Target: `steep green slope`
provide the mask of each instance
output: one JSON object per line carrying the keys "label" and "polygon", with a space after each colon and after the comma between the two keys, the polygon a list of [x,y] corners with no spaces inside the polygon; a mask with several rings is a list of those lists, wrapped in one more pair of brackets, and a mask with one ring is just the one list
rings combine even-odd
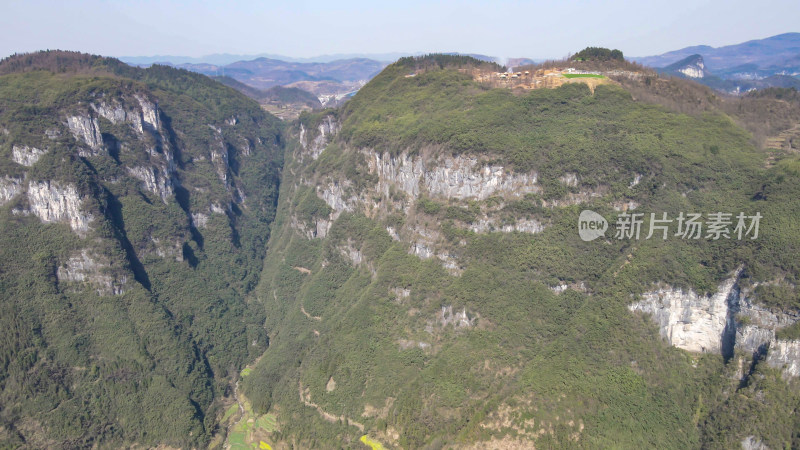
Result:
{"label": "steep green slope", "polygon": [[144,70],[129,67],[115,60],[68,52],[46,52],[12,57],[0,62],[0,253],[0,441],[4,447],[25,444],[33,448],[150,445],[205,447],[217,429],[220,402],[241,367],[267,348],[263,307],[248,297],[259,276],[275,208],[283,144],[279,122],[242,95],[203,76],[159,66]]}
{"label": "steep green slope", "polygon": [[[751,143],[751,135],[718,110],[690,116],[636,101],[622,87],[571,85],[513,95],[509,90],[483,88],[469,73],[481,63],[434,59],[404,59],[384,70],[340,110],[301,116],[286,161],[277,215],[257,296],[265,305],[271,346],[242,384],[257,413],[275,412],[279,429],[271,434],[272,444],[291,443],[314,448],[358,447],[362,434],[396,448],[579,447],[729,448],[752,436],[774,447],[798,445],[798,383],[750,351],[691,353],[668,345],[647,315],[632,314],[628,307],[645,292],[666,286],[710,294],[740,266],[744,269],[736,284],[756,302],[795,314],[800,303],[794,287],[798,278],[800,162],[791,154],[767,170],[764,153]],[[717,211],[763,215],[759,239],[645,239],[650,213],[712,213]],[[584,207],[599,212],[612,223],[607,238],[585,243],[578,237],[578,215]],[[641,239],[614,239],[615,208],[647,213]],[[745,330],[745,318],[730,318],[731,323]]]}

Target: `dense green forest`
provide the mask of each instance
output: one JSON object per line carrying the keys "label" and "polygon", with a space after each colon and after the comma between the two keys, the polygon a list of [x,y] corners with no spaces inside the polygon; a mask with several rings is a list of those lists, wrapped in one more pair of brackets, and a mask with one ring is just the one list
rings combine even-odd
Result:
{"label": "dense green forest", "polygon": [[[8,179],[76,186],[83,205],[81,211],[94,217],[87,236],[81,237],[63,223],[43,223],[31,211],[31,193],[12,196],[0,208],[0,312],[0,447],[24,444],[32,448],[71,448],[166,444],[187,447],[205,447],[218,429],[219,408],[240,368],[264,351],[269,342],[263,326],[264,309],[248,295],[258,281],[276,203],[283,142],[280,123],[242,95],[203,76],[158,65],[146,70],[131,68],[115,60],[68,52],[44,52],[11,57],[0,62],[0,171]],[[76,115],[95,119],[104,144],[95,152],[68,130],[65,118]],[[163,199],[133,175],[135,166],[169,171],[167,198]],[[85,251],[100,269],[72,268],[90,282],[66,282],[70,261]],[[46,151],[30,168],[12,161],[12,151],[24,145]],[[149,130],[139,113],[139,97],[154,104],[157,123]],[[119,105],[130,120],[114,122],[98,113],[98,105]],[[112,279],[114,294],[101,285]],[[227,166],[210,161],[221,157]]]}
{"label": "dense green forest", "polygon": [[[590,88],[579,81],[553,89],[511,90],[476,83],[474,73],[504,71],[504,67],[457,54],[402,58],[381,72],[340,108],[306,112],[285,125],[222,82],[168,67],[131,68],[116,60],[68,52],[15,55],[0,64],[0,447],[57,447],[310,448],[520,448],[734,448],[746,441],[787,448],[800,447],[800,381],[765,361],[769,350],[693,353],[669,345],[649,315],[630,312],[630,305],[655,288],[709,296],[737,272],[736,290],[764,311],[798,317],[800,269],[800,161],[784,133],[800,120],[800,100],[793,90],[772,89],[728,100],[690,81],[665,78],[624,61],[614,50],[589,48],[578,54],[592,66],[641,73]],[[578,215],[588,207],[612,223],[625,210],[645,214],[644,236],[652,213],[759,213],[762,217],[758,239],[617,239],[612,235],[586,243],[578,235]],[[800,321],[777,330],[776,338],[791,342],[800,336]],[[728,324],[743,331],[751,318],[732,312]]]}

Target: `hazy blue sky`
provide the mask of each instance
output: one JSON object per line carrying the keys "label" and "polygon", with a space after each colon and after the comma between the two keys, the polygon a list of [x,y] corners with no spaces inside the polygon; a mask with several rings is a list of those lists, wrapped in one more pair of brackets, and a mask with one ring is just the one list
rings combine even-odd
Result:
{"label": "hazy blue sky", "polygon": [[258,54],[273,53],[301,57],[338,53],[369,53],[454,51],[502,56],[561,57],[589,45],[619,48],[628,56],[653,55],[695,44],[724,45],[800,30],[800,0],[765,2],[743,1],[689,1],[633,2],[620,0],[531,2],[498,0],[494,1],[417,1],[386,2],[378,0],[278,1],[176,1],[166,0],[92,1],[0,0],[0,57],[16,52],[60,48],[113,56],[166,55],[199,56],[214,53]]}

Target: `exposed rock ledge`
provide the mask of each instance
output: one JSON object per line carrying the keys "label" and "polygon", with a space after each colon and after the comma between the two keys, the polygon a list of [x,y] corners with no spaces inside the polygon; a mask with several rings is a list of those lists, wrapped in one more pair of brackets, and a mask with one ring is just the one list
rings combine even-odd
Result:
{"label": "exposed rock ledge", "polygon": [[12,160],[21,165],[29,167],[34,165],[46,152],[46,150],[42,150],[34,147],[14,145],[12,149]]}
{"label": "exposed rock ledge", "polygon": [[388,198],[392,186],[413,198],[418,198],[422,186],[433,197],[483,200],[491,196],[501,194],[513,197],[520,197],[528,193],[539,192],[536,172],[516,174],[509,172],[502,166],[481,163],[478,159],[461,155],[441,157],[436,160],[435,164],[429,167],[422,156],[409,156],[406,152],[398,156],[364,150],[365,154],[368,158],[369,170],[378,176],[377,191]]}
{"label": "exposed rock ledge", "polygon": [[317,136],[309,143],[307,137],[307,131],[301,123],[299,140],[304,150],[307,150],[312,159],[316,160],[326,147],[331,138],[337,134],[340,128],[340,124],[331,116],[326,116],[319,125],[317,130],[318,132]]}
{"label": "exposed rock ledge", "polygon": [[71,184],[64,186],[55,181],[31,182],[29,184],[27,196],[31,211],[45,223],[56,222],[67,222],[74,231],[83,238],[89,230],[89,225],[94,219],[93,215],[82,211],[82,199],[79,195],[77,188]]}
{"label": "exposed rock ledge", "polygon": [[628,309],[650,314],[659,327],[661,335],[674,346],[691,352],[720,353],[724,356],[732,356],[735,349],[762,355],[766,352],[765,361],[769,366],[782,369],[785,376],[800,376],[800,341],[776,340],[775,331],[800,320],[800,314],[775,311],[755,305],[743,295],[738,285],[739,269],[732,277],[721,283],[716,293],[710,296],[698,296],[695,292],[666,287],[643,294],[642,300],[630,305]]}
{"label": "exposed rock ledge", "polygon": [[0,178],[0,207],[6,204],[22,190],[22,179],[5,176],[6,177]]}
{"label": "exposed rock ledge", "polygon": [[95,287],[98,294],[102,296],[113,295],[122,295],[125,291],[124,287],[127,282],[127,277],[123,275],[120,279],[116,279],[104,272],[104,268],[108,265],[97,261],[100,257],[90,254],[88,250],[84,249],[80,254],[72,257],[64,264],[58,267],[56,275],[59,283],[71,282],[74,283],[87,283]]}
{"label": "exposed rock ledge", "polygon": [[156,131],[160,128],[158,109],[157,104],[136,93],[134,96],[139,105],[139,109],[131,108],[127,109],[117,101],[110,103],[104,101],[90,106],[99,114],[114,124],[123,123],[128,123],[141,134],[147,129],[152,132]]}
{"label": "exposed rock ledge", "polygon": [[89,117],[88,115],[79,115],[77,116],[72,116],[67,118],[67,126],[75,138],[84,142],[93,150],[98,151],[103,147],[103,140],[97,119]]}
{"label": "exposed rock ledge", "polygon": [[152,192],[160,197],[165,204],[168,199],[174,192],[172,181],[167,168],[159,169],[155,167],[148,167],[138,166],[140,167],[128,168],[128,172],[134,177],[142,181],[146,189]]}

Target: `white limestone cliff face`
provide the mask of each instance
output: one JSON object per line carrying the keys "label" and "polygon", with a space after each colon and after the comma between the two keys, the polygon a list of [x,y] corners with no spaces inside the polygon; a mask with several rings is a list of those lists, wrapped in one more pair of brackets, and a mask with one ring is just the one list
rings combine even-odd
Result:
{"label": "white limestone cliff face", "polygon": [[447,198],[483,200],[493,195],[501,194],[510,197],[521,197],[528,193],[538,192],[537,173],[523,174],[512,174],[499,165],[479,165],[477,159],[460,156],[446,158],[436,167],[426,172],[423,178],[424,184],[431,196],[441,196]]}
{"label": "white limestone cliff face", "polygon": [[775,311],[755,304],[738,287],[739,270],[732,277],[721,283],[716,293],[710,296],[699,296],[692,290],[686,291],[667,287],[643,294],[641,300],[628,306],[630,310],[648,313],[659,327],[660,333],[671,345],[693,352],[718,353],[732,353],[734,349],[753,354],[766,355],[766,363],[772,367],[781,368],[785,376],[800,376],[800,341],[785,341],[776,338],[776,331],[800,321],[800,312]]}
{"label": "white limestone cliff face", "polygon": [[668,340],[671,345],[690,351],[697,352],[718,353],[722,351],[722,336],[733,319],[729,309],[731,297],[739,297],[735,279],[731,278],[719,286],[718,292],[711,296],[699,296],[692,290],[685,292],[679,289],[665,288],[643,294],[643,300],[628,306],[631,311],[639,311],[650,314],[659,327],[661,335]]}
{"label": "white limestone cliff face", "polygon": [[[113,124],[128,124],[141,135],[148,134],[156,139],[156,145],[145,148],[150,162],[150,166],[127,167],[128,174],[142,181],[145,189],[157,195],[166,203],[169,197],[174,194],[173,176],[176,166],[173,150],[168,144],[166,138],[161,134],[160,116],[157,104],[140,94],[135,94],[132,99],[124,97],[118,98],[105,98],[90,105],[93,111]],[[99,136],[99,130],[96,119],[80,116],[70,119],[75,124],[73,132],[77,136],[83,136],[92,149],[98,149],[102,142],[102,138],[97,142],[91,142],[93,138],[93,133]],[[227,159],[225,163],[227,169]]]}
{"label": "white limestone cliff face", "polygon": [[225,186],[227,190],[231,190],[231,178],[229,175],[229,154],[224,142],[220,130],[217,134],[217,141],[214,149],[213,147],[210,153],[210,159],[217,173],[219,179]]}
{"label": "white limestone cliff face", "polygon": [[308,136],[308,132],[301,123],[300,132],[300,142],[303,148],[312,159],[316,160],[327,146],[333,136],[337,134],[340,129],[340,123],[331,116],[326,116],[321,122],[317,128],[317,135],[309,143]]}
{"label": "white limestone cliff face", "polygon": [[800,340],[773,340],[770,344],[766,360],[767,364],[774,368],[782,369],[784,377],[796,377],[800,376]]}
{"label": "white limestone cliff face", "polygon": [[97,119],[93,118],[88,115],[77,115],[68,117],[66,124],[70,131],[77,140],[82,141],[91,149],[98,152],[103,146],[103,141]]}
{"label": "white limestone cliff face", "polygon": [[140,133],[144,133],[145,131],[156,132],[160,130],[160,125],[158,108],[157,103],[149,100],[141,94],[135,94],[136,106],[130,106],[131,101],[125,102],[126,99],[119,99],[105,100],[91,104],[91,108],[101,116],[105,118],[114,124],[127,123],[131,124],[134,129]]}
{"label": "white limestone cliff face", "polygon": [[140,106],[142,115],[142,119],[144,123],[143,127],[148,127],[155,131],[160,130],[160,123],[157,104],[147,99],[143,96],[138,94],[134,95]]}
{"label": "white limestone cliff face", "polygon": [[741,442],[741,446],[742,450],[769,450],[769,447],[763,443],[763,440],[753,435],[751,435],[744,438]]}
{"label": "white limestone cliff face", "polygon": [[678,71],[689,77],[694,78],[702,78],[704,77],[704,73],[702,69],[697,67],[686,67],[681,69]]}
{"label": "white limestone cliff face", "polygon": [[387,197],[392,187],[406,194],[413,199],[419,196],[423,188],[431,197],[463,200],[468,199],[483,200],[494,195],[501,195],[511,197],[520,197],[526,194],[539,191],[536,172],[516,174],[506,170],[500,165],[481,164],[478,159],[462,155],[440,157],[432,164],[427,164],[422,156],[410,156],[406,153],[394,156],[386,152],[382,153],[370,151],[363,151],[367,157],[370,172],[378,176],[377,191]]}
{"label": "white limestone cliff face", "polygon": [[746,324],[737,323],[736,332],[736,347],[753,352],[760,351],[770,346],[775,339],[775,331],[791,325],[800,320],[800,313],[796,312],[774,311],[752,303],[751,299],[746,295],[742,295],[738,304],[734,307],[738,317],[746,318]]}
{"label": "white limestone cliff face", "polygon": [[46,181],[38,182],[30,181],[28,188],[27,197],[31,212],[37,216],[44,223],[61,222],[68,223],[77,234],[84,237],[90,229],[89,225],[94,219],[92,214],[82,211],[82,199],[76,187],[72,184],[62,185],[57,182]]}
{"label": "white limestone cliff face", "polygon": [[[444,156],[434,159],[435,163],[427,164],[424,156],[404,154],[397,155],[361,150],[367,159],[368,170],[376,176],[377,182],[356,195],[352,193],[352,181],[346,179],[315,181],[317,194],[333,210],[330,216],[313,224],[294,224],[296,228],[309,237],[324,237],[332,223],[344,212],[362,211],[369,217],[385,214],[391,210],[401,210],[406,214],[422,194],[445,200],[482,200],[495,195],[513,198],[539,191],[536,172],[515,174],[498,165],[485,164],[476,158],[461,156]],[[455,255],[443,250],[436,225],[419,227],[408,224],[404,230],[395,230],[394,238],[408,243],[410,253],[424,259],[436,257],[451,274],[459,275],[462,270]],[[543,230],[543,224],[531,218],[520,218],[513,223],[497,224],[494,219],[486,215],[471,226],[473,231],[482,233],[492,231],[537,233]]]}
{"label": "white limestone cliff face", "polygon": [[392,156],[388,153],[364,152],[368,159],[369,169],[370,173],[376,174],[378,177],[377,191],[385,197],[389,196],[392,187],[406,194],[412,199],[416,199],[420,193],[420,180],[425,173],[425,168],[422,162],[422,158],[416,157],[417,158],[410,157],[405,153],[398,156]]}
{"label": "white limestone cliff face", "polygon": [[117,279],[108,274],[105,269],[109,266],[107,262],[100,262],[104,259],[92,253],[87,249],[83,249],[78,255],[73,256],[58,268],[56,274],[59,284],[66,283],[87,283],[94,287],[99,295],[103,296],[114,295],[122,295],[125,291],[125,286],[127,282],[127,276],[124,275]]}
{"label": "white limestone cliff face", "polygon": [[704,78],[704,63],[702,59],[697,61],[693,64],[686,66],[678,70],[681,73],[691,78]]}
{"label": "white limestone cliff face", "polygon": [[144,132],[142,112],[137,110],[127,109],[121,104],[117,102],[108,102],[104,101],[96,104],[91,104],[92,109],[102,117],[108,120],[113,124],[128,123],[140,134]]}
{"label": "white limestone cliff face", "polygon": [[29,167],[33,166],[47,151],[33,147],[30,147],[26,145],[22,146],[13,145],[12,150],[12,160],[21,165]]}
{"label": "white limestone cliff face", "polygon": [[145,189],[159,196],[165,204],[168,198],[174,194],[174,190],[170,175],[166,167],[159,169],[155,167],[148,167],[140,166],[127,169],[130,175],[142,181],[144,185]]}
{"label": "white limestone cliff face", "polygon": [[434,252],[429,246],[424,243],[418,242],[414,242],[411,247],[410,253],[422,259],[428,259],[434,257]]}
{"label": "white limestone cliff face", "polygon": [[9,201],[22,191],[23,186],[22,185],[23,181],[21,178],[17,178],[5,176],[0,179],[0,206],[2,206],[9,202]]}

